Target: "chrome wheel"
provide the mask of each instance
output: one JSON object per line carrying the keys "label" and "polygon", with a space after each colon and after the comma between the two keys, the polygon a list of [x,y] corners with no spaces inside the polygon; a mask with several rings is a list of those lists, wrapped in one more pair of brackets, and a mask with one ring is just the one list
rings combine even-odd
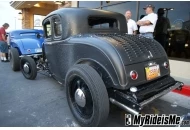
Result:
{"label": "chrome wheel", "polygon": [[26,63],[23,65],[23,69],[25,73],[29,73],[30,71],[30,69],[28,63]]}
{"label": "chrome wheel", "polygon": [[73,105],[79,114],[84,118],[91,118],[91,117],[93,113],[93,103],[91,94],[89,89],[85,82],[79,77],[78,77],[74,79],[71,85],[70,93],[72,104],[73,102]]}
{"label": "chrome wheel", "polygon": [[75,100],[77,104],[81,107],[85,107],[86,101],[85,95],[83,91],[82,90],[78,88],[75,92]]}

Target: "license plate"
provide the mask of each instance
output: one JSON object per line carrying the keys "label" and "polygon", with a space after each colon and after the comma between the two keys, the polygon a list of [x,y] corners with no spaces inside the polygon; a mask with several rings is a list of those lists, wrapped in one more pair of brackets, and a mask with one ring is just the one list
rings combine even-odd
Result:
{"label": "license plate", "polygon": [[145,68],[146,74],[146,78],[147,80],[151,80],[160,76],[160,70],[159,65],[153,65],[155,66],[150,66]]}
{"label": "license plate", "polygon": [[38,53],[42,52],[42,48],[39,48],[35,49],[35,52]]}

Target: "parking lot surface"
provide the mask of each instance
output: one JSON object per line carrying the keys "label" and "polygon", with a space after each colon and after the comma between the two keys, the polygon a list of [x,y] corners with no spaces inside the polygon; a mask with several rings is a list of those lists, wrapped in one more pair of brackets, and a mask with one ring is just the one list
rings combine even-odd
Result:
{"label": "parking lot surface", "polygon": [[[54,126],[58,127],[71,126],[79,126],[72,115],[70,111],[67,103],[65,91],[65,87],[59,84],[53,79],[49,77],[40,74],[39,73],[35,81],[25,79],[21,72],[14,72],[11,70],[10,63],[4,63],[0,62],[0,126],[8,127],[32,127],[30,126],[37,127],[46,127],[50,126],[54,127]],[[190,98],[182,96],[178,94],[172,92],[159,99],[155,100],[155,101],[147,106],[143,109],[142,114],[148,113],[157,114],[176,114],[180,116],[185,115],[190,112]],[[125,123],[124,119],[126,112],[121,109],[111,105],[110,114],[104,126],[112,126],[119,127],[125,126],[124,123]]]}

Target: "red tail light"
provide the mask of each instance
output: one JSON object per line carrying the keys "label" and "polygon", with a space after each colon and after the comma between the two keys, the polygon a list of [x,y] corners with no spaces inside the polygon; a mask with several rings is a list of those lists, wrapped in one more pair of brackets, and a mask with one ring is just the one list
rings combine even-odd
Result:
{"label": "red tail light", "polygon": [[137,72],[133,70],[133,71],[130,72],[130,76],[132,80],[136,80],[138,77],[138,73]]}

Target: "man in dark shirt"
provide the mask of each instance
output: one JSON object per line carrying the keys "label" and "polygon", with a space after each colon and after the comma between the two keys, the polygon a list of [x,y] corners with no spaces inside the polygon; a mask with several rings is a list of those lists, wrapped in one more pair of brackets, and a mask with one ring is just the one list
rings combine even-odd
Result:
{"label": "man in dark shirt", "polygon": [[156,40],[162,45],[165,50],[167,50],[167,44],[166,46],[167,41],[168,29],[171,28],[170,24],[169,19],[163,16],[164,14],[164,9],[160,8],[159,7],[157,14],[158,14],[158,18],[155,29],[155,40]]}
{"label": "man in dark shirt", "polygon": [[0,29],[0,45],[1,57],[1,61],[4,62],[8,62],[8,59],[6,57],[6,53],[8,53],[8,46],[6,38],[6,34],[5,30],[8,29],[9,25],[10,24],[7,23],[3,24],[3,25]]}

